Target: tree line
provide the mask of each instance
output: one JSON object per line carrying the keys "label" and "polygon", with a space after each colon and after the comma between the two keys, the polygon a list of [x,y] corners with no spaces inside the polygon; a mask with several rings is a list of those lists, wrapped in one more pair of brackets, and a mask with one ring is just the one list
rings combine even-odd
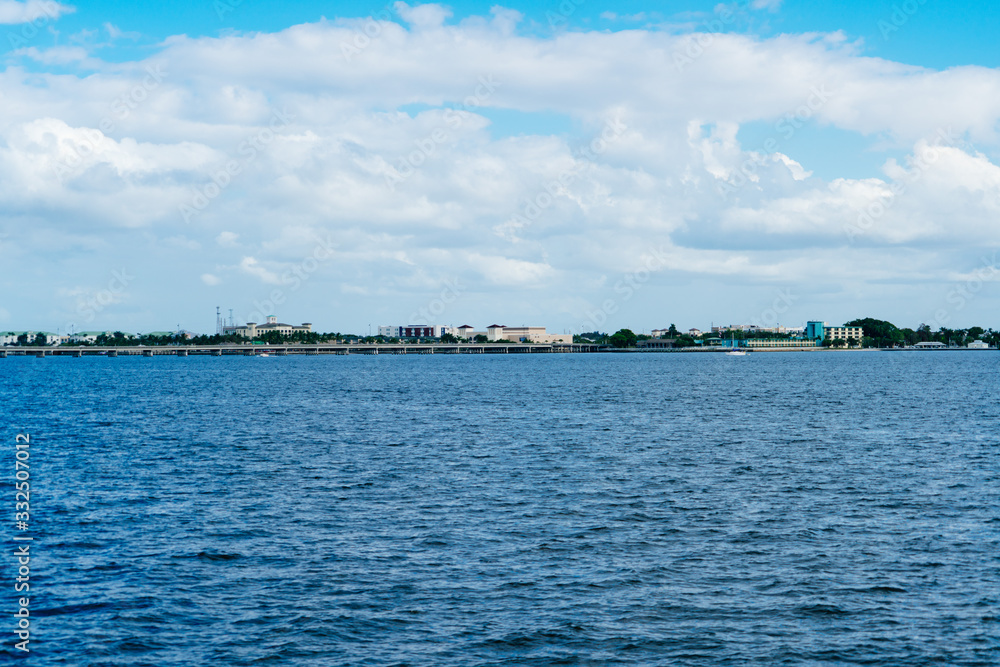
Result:
{"label": "tree line", "polygon": [[[885,348],[911,346],[921,342],[939,342],[949,346],[963,347],[979,339],[993,347],[1000,347],[1000,331],[976,326],[965,329],[951,329],[944,327],[934,332],[927,324],[922,324],[915,329],[899,328],[890,322],[873,318],[863,318],[846,322],[845,327],[862,327],[863,338],[859,341],[834,339],[821,341],[823,346],[833,347],[860,346],[868,348]],[[651,339],[649,335],[637,334],[628,329],[621,329],[613,334],[609,334],[596,331],[575,335],[574,342],[601,344],[623,349],[635,347],[639,341]],[[666,338],[674,339],[674,346],[678,348],[693,347],[700,345],[710,338],[729,338],[730,332],[707,332],[697,337],[679,332],[672,323],[666,333]],[[792,339],[794,334],[731,330],[731,335],[739,340],[758,339]]]}

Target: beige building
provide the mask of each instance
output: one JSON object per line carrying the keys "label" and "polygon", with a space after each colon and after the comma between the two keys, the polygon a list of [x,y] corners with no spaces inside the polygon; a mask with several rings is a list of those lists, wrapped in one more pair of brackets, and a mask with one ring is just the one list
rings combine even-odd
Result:
{"label": "beige building", "polygon": [[790,348],[810,348],[817,347],[817,343],[811,340],[805,339],[749,339],[744,342],[745,347],[750,348],[767,349]]}
{"label": "beige building", "polygon": [[494,324],[487,328],[486,334],[488,341],[508,340],[514,342],[522,342],[543,344],[566,343],[572,343],[572,334],[547,334],[545,327],[509,327]]}
{"label": "beige building", "polygon": [[282,323],[277,322],[276,316],[268,316],[266,324],[259,324],[250,322],[242,326],[227,326],[223,328],[223,335],[236,335],[248,338],[254,338],[273,331],[285,335],[290,335],[297,332],[301,332],[308,333],[312,331],[311,327],[311,323],[304,323],[299,326]]}
{"label": "beige building", "polygon": [[863,337],[863,327],[844,327],[825,327],[825,340],[832,340],[839,339],[847,341],[854,338],[859,344]]}

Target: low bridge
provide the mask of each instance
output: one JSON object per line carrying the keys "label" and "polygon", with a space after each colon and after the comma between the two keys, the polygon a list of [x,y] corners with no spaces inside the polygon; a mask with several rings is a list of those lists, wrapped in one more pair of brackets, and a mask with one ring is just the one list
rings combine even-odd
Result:
{"label": "low bridge", "polygon": [[77,357],[88,356],[205,356],[286,356],[292,354],[316,355],[323,354],[346,355],[357,354],[498,354],[573,353],[590,353],[608,350],[608,346],[593,344],[528,344],[524,343],[498,344],[343,344],[235,345],[203,345],[129,346],[110,347],[106,346],[24,346],[0,348],[0,358],[11,356],[33,356],[38,357],[61,356]]}

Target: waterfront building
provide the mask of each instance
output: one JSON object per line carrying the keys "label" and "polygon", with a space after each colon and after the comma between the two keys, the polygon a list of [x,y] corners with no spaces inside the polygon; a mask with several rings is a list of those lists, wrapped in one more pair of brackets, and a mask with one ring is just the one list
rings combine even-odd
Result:
{"label": "waterfront building", "polygon": [[659,337],[646,340],[638,341],[635,346],[640,349],[672,349],[675,347],[676,339],[672,338],[663,338]]}
{"label": "waterfront building", "polygon": [[506,340],[514,342],[520,342],[546,344],[561,343],[572,343],[572,334],[549,334],[544,327],[510,327],[494,324],[487,328],[487,339],[491,341]]}
{"label": "waterfront building", "polygon": [[985,350],[990,349],[989,345],[985,342],[981,340],[976,340],[968,344],[968,349]]}
{"label": "waterfront building", "polygon": [[126,339],[134,339],[137,335],[119,331],[81,331],[72,334],[66,337],[67,342],[75,344],[96,344],[99,337],[104,336],[110,339],[114,338],[116,333],[121,335]]}
{"label": "waterfront building", "polygon": [[42,336],[43,340],[42,344],[50,346],[55,345],[59,345],[68,341],[69,337],[67,336],[41,331],[5,331],[0,333],[0,346],[10,346],[17,345],[20,337],[26,336],[27,345],[35,345],[38,336]]}
{"label": "waterfront building", "polygon": [[839,327],[832,327],[824,326],[825,330],[825,340],[834,340],[839,339],[850,342],[854,340],[854,343],[859,344],[863,337],[863,327],[849,327],[845,326]]}
{"label": "waterfront building", "polygon": [[825,339],[825,322],[817,321],[809,321],[805,328],[805,337],[811,340],[819,342]]}
{"label": "waterfront building", "polygon": [[796,348],[811,348],[819,346],[817,342],[809,339],[749,339],[742,342],[743,347],[763,349]]}
{"label": "waterfront building", "polygon": [[[259,324],[251,322],[241,326],[227,326],[223,327],[223,335],[235,335],[247,338],[254,338],[270,332],[277,332],[283,335],[290,335],[297,332],[301,332],[308,333],[312,331],[312,327],[311,323],[304,323],[299,326],[282,323],[277,322],[277,317],[272,315],[267,317],[267,321],[263,324]],[[178,332],[163,332],[172,335]]]}
{"label": "waterfront building", "polygon": [[378,335],[389,338],[438,338],[450,328],[439,325],[425,325],[412,324],[408,325],[398,325],[380,326],[378,330]]}

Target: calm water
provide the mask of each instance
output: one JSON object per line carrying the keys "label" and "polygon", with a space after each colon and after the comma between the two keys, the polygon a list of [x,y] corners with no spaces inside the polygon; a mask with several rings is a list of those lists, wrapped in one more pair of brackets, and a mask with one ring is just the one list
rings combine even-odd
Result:
{"label": "calm water", "polygon": [[[0,359],[0,427],[11,472],[15,432],[32,433],[33,664],[117,665],[998,665],[1000,656],[1000,353],[870,353],[707,355],[381,356],[377,357]],[[0,624],[1,662],[14,663],[12,619]],[[3,609],[16,609],[12,584],[0,582]],[[13,580],[12,558],[2,558],[3,580]],[[4,481],[4,502],[13,505],[12,481]]]}

